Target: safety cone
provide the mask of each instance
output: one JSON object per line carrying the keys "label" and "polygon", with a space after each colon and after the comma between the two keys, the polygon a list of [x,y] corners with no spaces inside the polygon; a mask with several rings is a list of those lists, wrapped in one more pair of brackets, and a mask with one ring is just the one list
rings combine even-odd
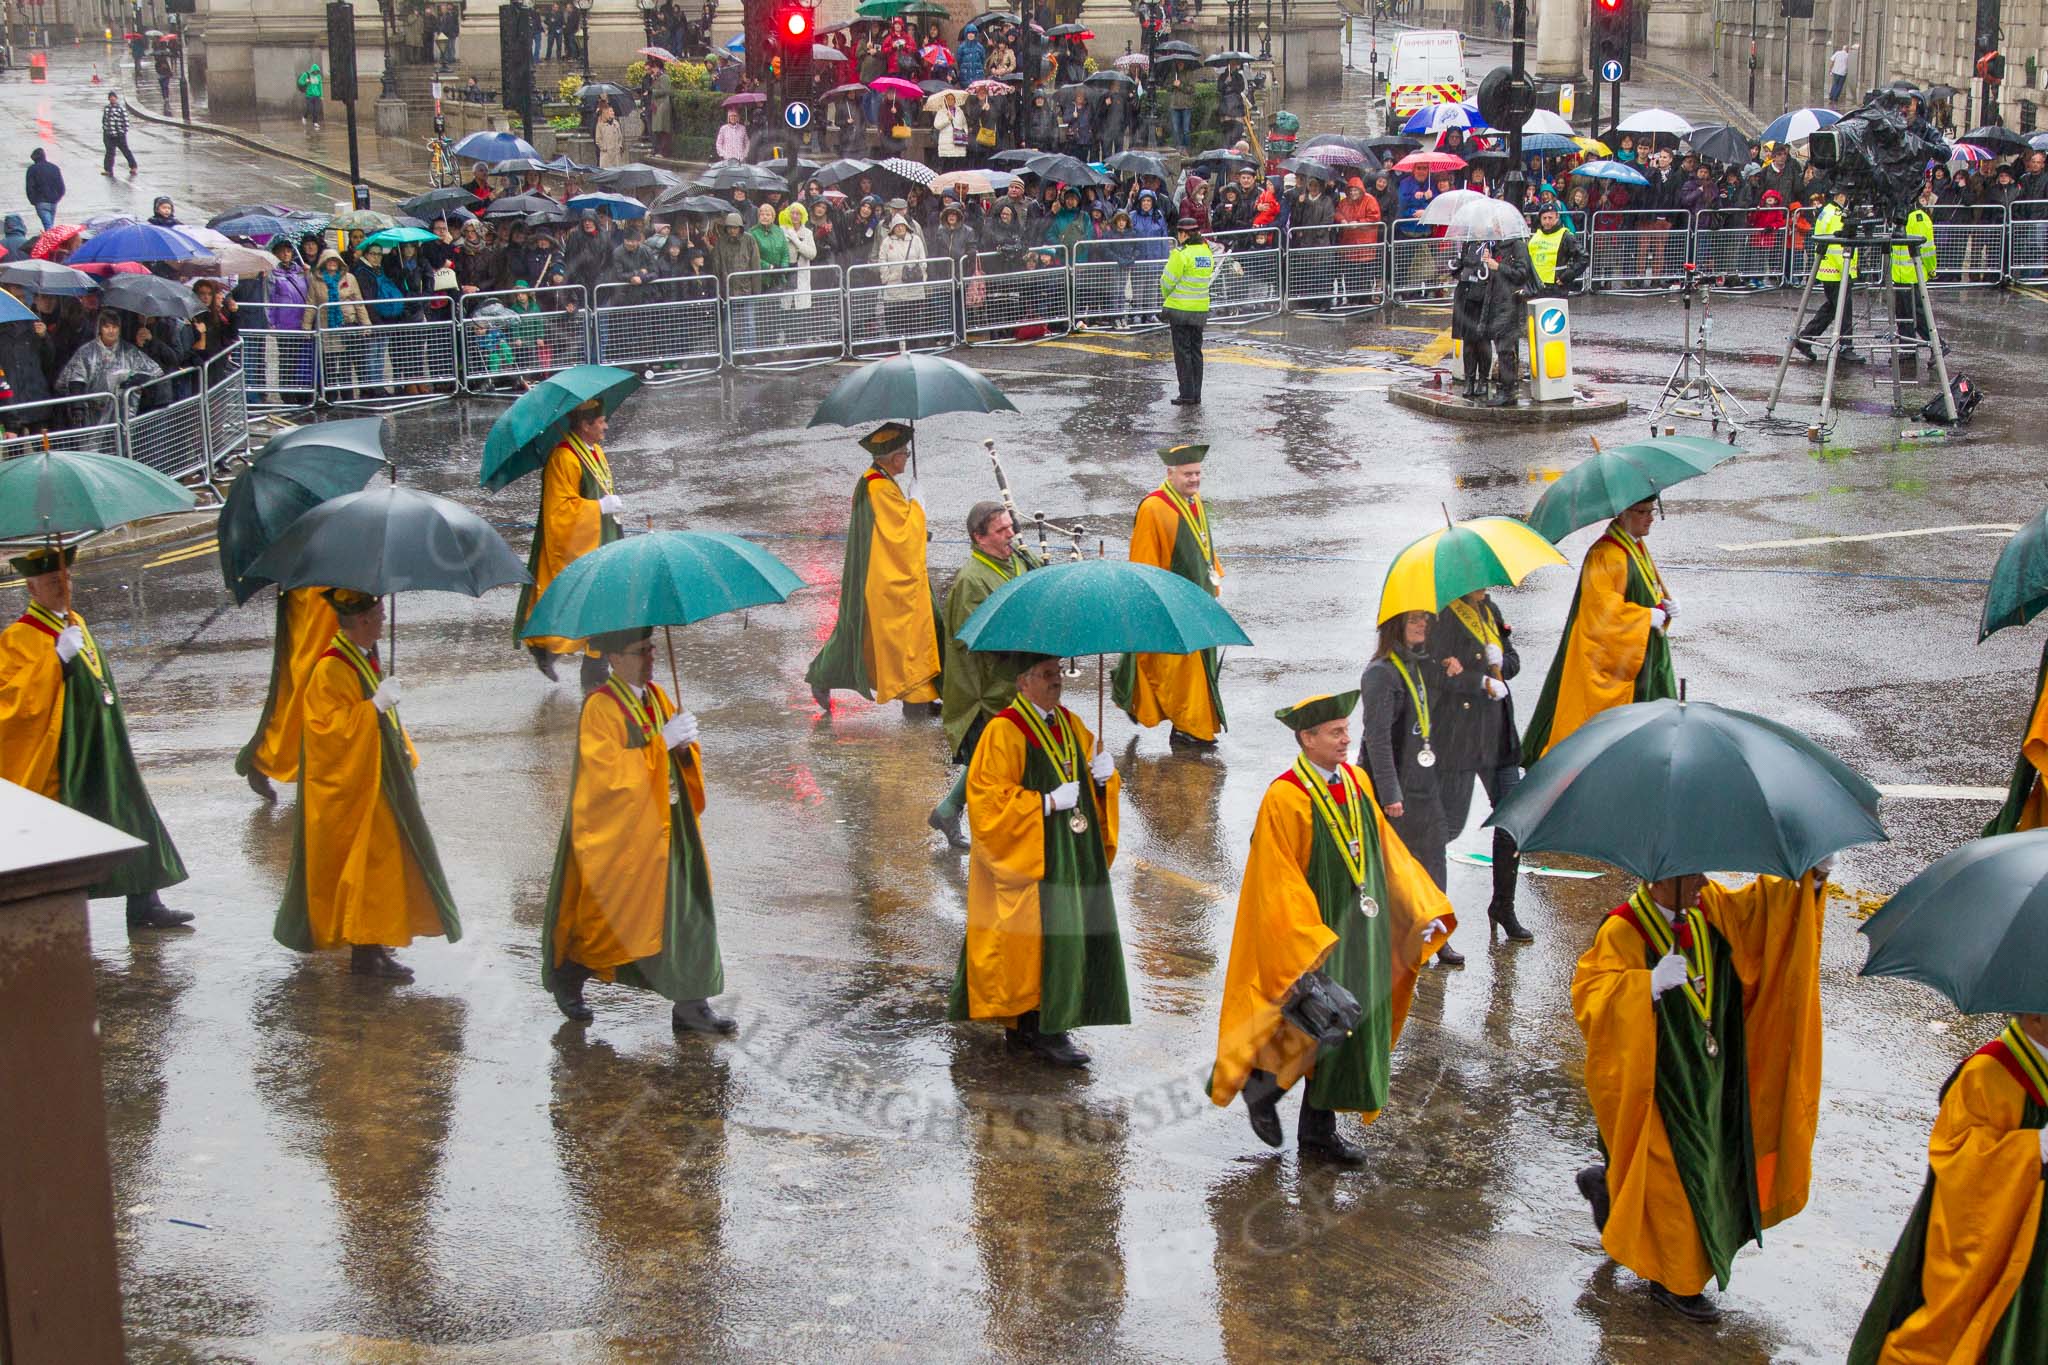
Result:
{"label": "safety cone", "polygon": [[97,68],[97,64],[93,63],[93,72],[90,83],[97,86],[103,82]]}

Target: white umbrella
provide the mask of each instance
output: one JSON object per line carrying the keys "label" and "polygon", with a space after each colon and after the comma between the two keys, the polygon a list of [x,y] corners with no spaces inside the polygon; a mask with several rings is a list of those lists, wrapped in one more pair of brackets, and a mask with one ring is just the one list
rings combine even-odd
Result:
{"label": "white umbrella", "polygon": [[1525,134],[1546,133],[1569,137],[1575,132],[1571,124],[1560,115],[1548,109],[1538,109],[1533,111],[1523,125],[1522,130]]}
{"label": "white umbrella", "polygon": [[1500,200],[1482,197],[1475,202],[1466,202],[1454,209],[1449,221],[1448,238],[1487,241],[1497,241],[1530,236],[1527,219],[1514,207]]}
{"label": "white umbrella", "polygon": [[1693,126],[1681,116],[1665,109],[1649,109],[1635,113],[1624,119],[1617,126],[1617,132],[1667,134],[1677,137],[1687,137],[1693,132]]}
{"label": "white umbrella", "polygon": [[1454,214],[1463,206],[1478,203],[1496,202],[1483,193],[1459,188],[1436,195],[1417,218],[1420,223],[1435,226],[1447,226],[1452,222]]}
{"label": "white umbrella", "polygon": [[229,275],[240,277],[265,273],[274,269],[277,263],[272,254],[237,243],[217,230],[203,227],[190,227],[181,229],[199,241],[213,253],[215,260],[204,264],[201,273],[213,276]]}

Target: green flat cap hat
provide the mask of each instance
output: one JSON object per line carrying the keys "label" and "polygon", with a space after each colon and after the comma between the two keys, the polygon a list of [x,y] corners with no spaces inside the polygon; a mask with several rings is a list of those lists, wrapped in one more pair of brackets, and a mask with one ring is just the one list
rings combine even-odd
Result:
{"label": "green flat cap hat", "polygon": [[1164,464],[1170,467],[1182,465],[1202,463],[1209,449],[1209,445],[1197,443],[1184,443],[1162,448],[1159,453]]}
{"label": "green flat cap hat", "polygon": [[75,560],[77,549],[76,544],[61,548],[45,546],[31,550],[9,561],[12,568],[26,578],[54,572],[61,565],[69,567]]}
{"label": "green flat cap hat", "polygon": [[367,611],[379,601],[378,596],[347,588],[327,588],[321,594],[341,617],[355,616]]}
{"label": "green flat cap hat", "polygon": [[905,424],[893,421],[884,424],[860,439],[859,444],[876,456],[889,455],[907,446],[912,438],[912,429]]}
{"label": "green flat cap hat", "polygon": [[614,654],[621,653],[636,644],[651,637],[652,628],[644,626],[597,634],[589,637],[589,644],[603,654]]}
{"label": "green flat cap hat", "polygon": [[1312,696],[1275,712],[1276,718],[1296,733],[1336,720],[1348,717],[1357,705],[1360,693],[1355,689],[1343,693]]}
{"label": "green flat cap hat", "polygon": [[1023,651],[976,651],[988,658],[1001,675],[1015,677],[1043,662],[1059,656]]}

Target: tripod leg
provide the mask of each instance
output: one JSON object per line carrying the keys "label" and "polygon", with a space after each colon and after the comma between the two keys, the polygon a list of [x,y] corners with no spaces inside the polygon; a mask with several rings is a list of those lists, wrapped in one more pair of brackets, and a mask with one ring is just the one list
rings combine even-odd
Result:
{"label": "tripod leg", "polygon": [[1916,270],[1915,292],[1927,324],[1926,329],[1941,393],[1944,410],[1951,424],[1959,420],[1941,341],[1925,279]]}
{"label": "tripod leg", "polygon": [[1829,353],[1821,397],[1819,421],[1822,426],[1828,425],[1832,415],[1833,388],[1840,356],[1844,343],[1843,333],[1847,319],[1850,296],[1854,286],[1853,277],[1846,275],[1838,284],[1835,297],[1836,308],[1829,343]]}
{"label": "tripod leg", "polygon": [[1765,408],[1765,418],[1771,417],[1782,392],[1783,385],[1789,365],[1789,358],[1799,335],[1800,328],[1804,320],[1806,309],[1816,283],[1815,275],[1810,272],[1800,295],[1791,332],[1780,359],[1770,397]]}

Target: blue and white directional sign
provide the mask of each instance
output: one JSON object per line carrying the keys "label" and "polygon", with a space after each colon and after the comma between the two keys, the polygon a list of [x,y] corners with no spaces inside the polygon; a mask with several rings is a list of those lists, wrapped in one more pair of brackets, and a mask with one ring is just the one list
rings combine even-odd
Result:
{"label": "blue and white directional sign", "polygon": [[1610,59],[1603,62],[1599,70],[1600,80],[1611,83],[1616,83],[1622,80],[1624,72],[1623,65],[1619,60]]}
{"label": "blue and white directional sign", "polygon": [[812,120],[812,111],[809,105],[802,102],[792,101],[785,105],[782,118],[791,130],[803,130]]}

